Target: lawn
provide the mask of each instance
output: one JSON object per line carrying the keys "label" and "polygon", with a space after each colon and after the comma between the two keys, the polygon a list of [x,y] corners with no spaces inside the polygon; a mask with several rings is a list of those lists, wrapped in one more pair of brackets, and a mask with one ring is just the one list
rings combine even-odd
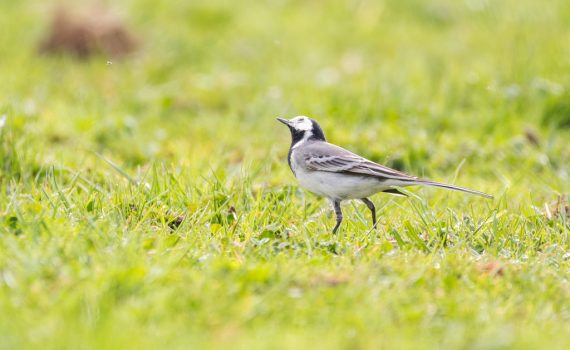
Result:
{"label": "lawn", "polygon": [[[39,53],[38,46],[46,34],[56,2],[0,0],[0,217],[0,349],[234,348],[251,349],[337,348],[342,349],[570,349],[570,216],[562,196],[570,191],[570,4],[567,0],[309,1],[172,1],[130,0],[107,2],[137,39],[139,49],[122,59],[100,54],[87,59]],[[335,219],[328,202],[300,188],[286,163],[290,134],[274,117],[307,115],[319,121],[329,140],[375,161],[416,175],[492,193],[495,201],[434,188],[409,188],[410,197],[373,196],[381,222],[372,230],[369,210],[360,202],[344,204],[345,220],[337,235],[331,234]]]}

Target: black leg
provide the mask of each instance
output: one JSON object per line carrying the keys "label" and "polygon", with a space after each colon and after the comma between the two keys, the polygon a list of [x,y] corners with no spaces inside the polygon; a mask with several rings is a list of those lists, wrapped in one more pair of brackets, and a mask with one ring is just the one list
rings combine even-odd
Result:
{"label": "black leg", "polygon": [[367,205],[367,206],[370,210],[372,214],[372,218],[373,224],[374,226],[376,223],[376,211],[375,206],[373,202],[367,198],[362,198],[361,201]]}
{"label": "black leg", "polygon": [[332,231],[334,235],[335,234],[339,227],[343,219],[343,215],[341,210],[340,201],[333,201],[333,204],[336,216],[336,224]]}

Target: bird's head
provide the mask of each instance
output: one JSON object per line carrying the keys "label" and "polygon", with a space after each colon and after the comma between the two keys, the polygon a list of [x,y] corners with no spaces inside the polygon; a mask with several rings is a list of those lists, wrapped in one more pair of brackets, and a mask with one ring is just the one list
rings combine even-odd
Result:
{"label": "bird's head", "polygon": [[292,146],[294,146],[300,142],[304,142],[309,140],[322,141],[326,141],[324,134],[321,128],[318,123],[314,120],[305,116],[298,116],[291,119],[277,118],[277,120],[288,126],[290,130],[292,139]]}

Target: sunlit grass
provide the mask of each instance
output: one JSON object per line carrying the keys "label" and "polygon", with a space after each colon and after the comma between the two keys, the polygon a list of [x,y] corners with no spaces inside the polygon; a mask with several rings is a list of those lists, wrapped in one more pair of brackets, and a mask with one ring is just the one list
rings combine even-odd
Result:
{"label": "sunlit grass", "polygon": [[[0,21],[11,33],[1,37],[0,132],[0,348],[155,348],[160,347],[317,348],[568,348],[570,329],[570,240],[570,219],[562,207],[553,206],[560,194],[570,193],[570,106],[570,11],[565,1],[436,1],[368,1],[180,2],[129,0],[114,5],[141,40],[140,52],[121,61],[99,56],[86,61],[37,55],[37,43],[48,23],[49,3],[1,1]],[[326,201],[300,189],[287,166],[288,131],[274,120],[277,116],[309,115],[321,123],[329,140],[376,161],[417,175],[493,193],[495,201],[436,189],[412,189],[408,198],[375,195],[380,222],[373,230],[368,209],[358,201],[344,205],[345,220],[338,235],[330,235],[335,221]],[[545,205],[556,214],[546,215]]]}

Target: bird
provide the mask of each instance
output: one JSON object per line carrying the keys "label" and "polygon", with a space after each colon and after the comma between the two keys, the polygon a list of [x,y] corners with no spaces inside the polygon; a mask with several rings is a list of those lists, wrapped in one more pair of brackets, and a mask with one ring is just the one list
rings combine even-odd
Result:
{"label": "bird", "polygon": [[358,199],[363,202],[371,212],[373,227],[376,227],[376,209],[374,204],[368,197],[379,192],[405,196],[398,188],[414,185],[438,187],[467,193],[493,199],[492,195],[471,189],[428,180],[404,173],[376,163],[334,144],[327,142],[323,130],[315,120],[305,116],[298,116],[290,119],[280,117],[276,119],[289,128],[291,135],[291,143],[288,154],[288,165],[301,186],[319,196],[327,198],[332,203],[336,216],[336,224],[332,231],[335,235],[343,220],[343,214],[341,208],[341,201]]}

